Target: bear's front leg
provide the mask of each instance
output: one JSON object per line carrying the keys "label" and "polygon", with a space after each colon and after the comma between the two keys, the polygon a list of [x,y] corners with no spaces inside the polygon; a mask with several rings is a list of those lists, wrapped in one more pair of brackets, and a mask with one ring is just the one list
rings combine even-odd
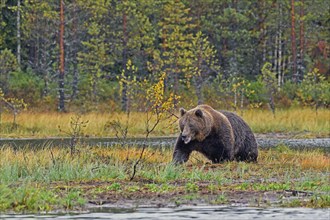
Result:
{"label": "bear's front leg", "polygon": [[191,151],[190,147],[186,144],[184,142],[182,139],[181,133],[176,142],[176,143],[173,154],[172,161],[172,162],[176,164],[180,164],[184,163],[188,160],[191,153]]}
{"label": "bear's front leg", "polygon": [[231,126],[224,126],[220,129],[222,130],[221,133],[222,135],[219,137],[222,148],[223,146],[222,155],[222,161],[232,161],[234,160],[234,156],[235,140],[234,134]]}

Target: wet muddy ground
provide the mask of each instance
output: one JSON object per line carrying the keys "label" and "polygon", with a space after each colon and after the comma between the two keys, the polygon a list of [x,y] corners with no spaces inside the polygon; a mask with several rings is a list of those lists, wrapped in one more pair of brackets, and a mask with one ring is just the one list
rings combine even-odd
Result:
{"label": "wet muddy ground", "polygon": [[[208,181],[196,182],[195,187],[198,188],[187,190],[187,182],[174,181],[176,182],[166,183],[167,187],[173,190],[160,190],[162,183],[155,183],[148,180],[138,179],[131,182],[124,181],[120,182],[116,181],[115,184],[126,185],[126,190],[117,190],[113,188],[114,182],[100,181],[94,181],[71,183],[65,184],[58,182],[51,187],[64,190],[71,188],[80,189],[82,195],[86,200],[86,205],[83,209],[88,210],[92,208],[104,206],[114,208],[126,208],[149,207],[157,208],[164,207],[171,208],[180,207],[184,205],[192,206],[211,205],[223,205],[237,207],[297,207],[295,206],[309,207],[312,199],[325,194],[325,192],[297,191],[298,190],[244,190],[236,189],[232,186],[240,182],[229,184],[227,188],[225,184],[221,189],[216,187],[212,189],[210,186],[214,183]],[[157,189],[153,190],[150,186],[157,185]]]}

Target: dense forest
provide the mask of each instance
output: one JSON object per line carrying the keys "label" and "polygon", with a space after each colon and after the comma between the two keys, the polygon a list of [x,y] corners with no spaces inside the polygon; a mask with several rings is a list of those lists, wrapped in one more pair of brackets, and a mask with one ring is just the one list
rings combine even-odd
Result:
{"label": "dense forest", "polygon": [[322,0],[137,0],[2,0],[0,4],[0,110],[24,108],[27,104],[30,109],[68,111],[90,111],[94,110],[139,111],[146,105],[145,100],[155,100],[160,99],[172,102],[175,107],[179,104],[187,106],[199,103],[207,103],[216,107],[229,109],[269,107],[274,111],[276,106],[284,107],[308,105],[317,108],[321,106],[328,107],[330,103],[330,2]]}

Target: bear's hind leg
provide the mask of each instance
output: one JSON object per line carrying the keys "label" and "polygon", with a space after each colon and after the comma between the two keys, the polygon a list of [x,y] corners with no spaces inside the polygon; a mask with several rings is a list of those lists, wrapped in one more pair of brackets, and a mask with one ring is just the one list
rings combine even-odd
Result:
{"label": "bear's hind leg", "polygon": [[257,145],[254,146],[254,145],[245,144],[241,149],[235,156],[235,160],[239,161],[256,162],[257,162],[258,154]]}
{"label": "bear's hind leg", "polygon": [[226,161],[231,161],[234,159],[233,155],[233,151],[227,150],[226,150],[221,144],[219,148],[219,145],[214,145],[210,146],[206,147],[208,148],[203,148],[200,152],[206,157],[214,163],[222,163]]}

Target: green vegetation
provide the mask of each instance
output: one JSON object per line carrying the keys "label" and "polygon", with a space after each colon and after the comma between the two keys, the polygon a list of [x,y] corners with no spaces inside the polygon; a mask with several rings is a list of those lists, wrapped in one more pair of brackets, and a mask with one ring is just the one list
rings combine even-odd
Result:
{"label": "green vegetation", "polygon": [[202,201],[212,204],[227,204],[244,194],[248,201],[243,201],[252,206],[281,206],[330,207],[329,198],[330,187],[329,186],[330,160],[329,156],[320,151],[295,151],[281,147],[271,150],[261,150],[258,163],[230,162],[222,164],[210,164],[199,154],[193,154],[190,161],[186,165],[180,166],[170,165],[171,149],[151,149],[147,148],[134,180],[130,181],[130,169],[135,160],[140,156],[139,149],[134,147],[129,150],[130,156],[127,161],[127,149],[118,146],[114,148],[78,147],[79,153],[72,155],[68,149],[58,148],[47,148],[34,151],[27,148],[17,151],[7,147],[1,147],[0,155],[0,211],[6,211],[13,210],[18,212],[27,211],[38,211],[84,209],[87,202],[98,204],[124,202],[131,198],[142,203],[147,203],[157,198],[158,202],[180,204]]}
{"label": "green vegetation", "polygon": [[0,185],[0,210],[3,211],[12,210],[16,212],[33,211],[51,211],[55,209],[76,209],[85,205],[86,201],[81,195],[81,192],[73,189],[64,191],[62,190],[50,190],[43,186],[39,187],[37,182],[37,185],[33,184],[23,184],[20,186],[14,188],[7,185]]}

